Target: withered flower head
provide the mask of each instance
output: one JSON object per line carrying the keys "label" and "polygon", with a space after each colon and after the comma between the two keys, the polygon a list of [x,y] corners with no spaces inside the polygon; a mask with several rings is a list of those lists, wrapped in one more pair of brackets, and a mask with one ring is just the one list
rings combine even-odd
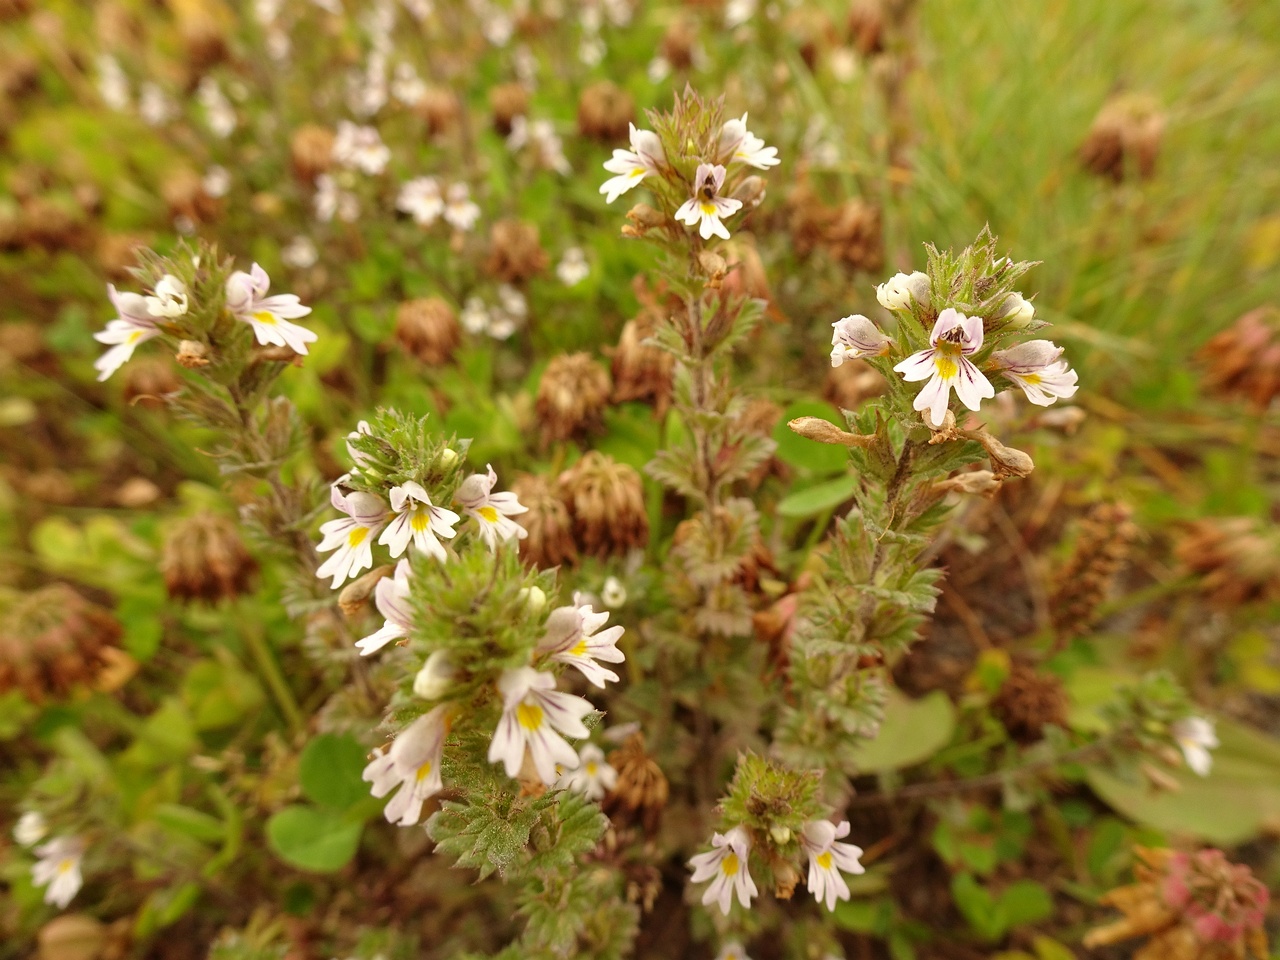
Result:
{"label": "withered flower head", "polygon": [[612,357],[613,402],[640,401],[652,402],[659,417],[663,415],[670,401],[675,357],[667,351],[644,342],[654,335],[657,323],[650,313],[644,312],[625,324]]}
{"label": "withered flower head", "polygon": [[615,824],[626,825],[637,823],[651,836],[656,832],[669,796],[669,784],[657,762],[646,750],[643,734],[637,732],[631,735],[620,748],[611,752],[608,757],[609,764],[618,772],[617,786],[603,799],[602,806],[605,812]]}
{"label": "withered flower head", "polygon": [[608,80],[601,80],[586,87],[580,96],[577,113],[578,130],[583,136],[605,143],[626,140],[631,123],[635,118],[635,104],[631,95]]}
{"label": "withered flower head", "polygon": [[854,198],[846,201],[836,208],[834,215],[826,228],[824,239],[832,257],[854,269],[875,273],[883,268],[884,256],[881,213],[878,207],[859,198]]}
{"label": "withered flower head", "polygon": [[460,115],[460,105],[456,94],[447,88],[432,86],[427,89],[415,105],[414,110],[425,122],[429,136],[435,137],[449,132],[457,125]]}
{"label": "withered flower head", "polygon": [[881,52],[884,48],[884,37],[885,17],[882,0],[855,0],[850,8],[847,20],[847,29],[850,42],[864,57]]}
{"label": "withered flower head", "polygon": [[303,184],[312,184],[318,175],[328,172],[333,166],[334,131],[318,124],[309,123],[301,126],[294,131],[290,144],[291,163],[294,175]]}
{"label": "withered flower head", "polygon": [[1112,98],[1103,105],[1080,149],[1080,159],[1083,166],[1096,175],[1109,177],[1116,182],[1123,180],[1127,172],[1144,179],[1152,176],[1161,146],[1165,120],[1155,100],[1149,96],[1140,94],[1123,94]]}
{"label": "withered flower head", "polygon": [[172,360],[162,355],[147,355],[134,358],[123,370],[123,398],[126,403],[139,405],[151,409],[159,409],[165,407],[165,398],[181,390],[183,382],[174,367]]}
{"label": "withered flower head", "polygon": [[32,702],[41,703],[51,697],[64,695],[78,684],[95,683],[114,665],[121,654],[117,648],[124,630],[111,614],[63,584],[52,584],[19,598],[0,621],[0,692],[18,688]]}
{"label": "withered flower head", "polygon": [[1175,551],[1178,558],[1191,572],[1201,577],[1201,588],[1215,604],[1227,608],[1253,602],[1280,598],[1280,540],[1273,527],[1250,517],[1204,518],[1189,524]]}
{"label": "withered flower head", "polygon": [[169,597],[180,600],[214,602],[223,598],[230,599],[250,591],[257,564],[244,545],[234,522],[227,518],[206,512],[178,521],[170,531],[164,543],[161,567]]}
{"label": "withered flower head", "polygon": [[490,275],[505,283],[519,284],[544,271],[549,263],[548,253],[540,247],[538,228],[533,224],[506,218],[492,225],[490,236],[489,256],[485,268]]}
{"label": "withered flower head", "polygon": [[228,56],[227,31],[216,6],[206,0],[188,0],[187,3],[173,5],[178,14],[178,30],[185,53],[185,64],[192,82]]}
{"label": "withered flower head", "polygon": [[515,479],[511,487],[520,503],[529,509],[520,518],[529,536],[519,542],[519,553],[522,560],[531,567],[544,568],[576,564],[578,554],[572,531],[572,520],[567,506],[558,494],[555,484],[542,476],[523,474]]}
{"label": "withered flower head", "polygon": [[161,184],[161,194],[169,209],[170,218],[184,217],[197,224],[213,220],[221,210],[221,203],[207,192],[202,176],[190,168],[179,168],[172,171]]}
{"label": "withered flower head", "polygon": [[582,352],[557,356],[552,359],[542,376],[536,398],[535,409],[539,421],[544,442],[562,441],[586,433],[599,427],[611,387],[608,373],[587,354]]}
{"label": "withered flower head", "polygon": [[1072,554],[1054,581],[1060,585],[1050,598],[1050,611],[1054,626],[1060,637],[1079,635],[1095,623],[1098,608],[1106,598],[1116,577],[1127,563],[1131,546],[1139,531],[1131,519],[1131,510],[1123,504],[1102,502],[1094,505],[1082,522]]}
{"label": "withered flower head", "polygon": [[1280,311],[1273,307],[1262,307],[1244,314],[1230,327],[1211,338],[1197,354],[1205,367],[1205,381],[1209,390],[1227,397],[1235,396],[1246,399],[1260,411],[1266,410],[1280,394]]}
{"label": "withered flower head", "polygon": [[648,542],[649,530],[641,477],[632,467],[617,462],[599,451],[591,451],[560,476],[560,485],[572,518],[575,539],[582,552],[596,557],[623,556],[633,548],[642,547]]}
{"label": "withered flower head", "polygon": [[493,124],[496,131],[504,137],[509,135],[512,131],[514,120],[518,117],[525,116],[528,109],[528,93],[521,84],[512,82],[498,85],[490,89],[489,101],[493,114]]}
{"label": "withered flower head", "polygon": [[1270,897],[1266,888],[1246,866],[1230,863],[1219,849],[1206,849],[1191,853],[1135,847],[1139,862],[1135,867],[1137,883],[1117,888],[1104,895],[1101,902],[1119,909],[1124,919],[1090,931],[1083,940],[1086,948],[1091,949],[1140,936],[1151,937],[1134,956],[1146,960],[1242,960],[1251,953],[1258,960],[1270,956],[1263,922]]}
{"label": "withered flower head", "polygon": [[396,317],[395,337],[403,349],[425,364],[432,366],[439,366],[449,362],[461,339],[461,330],[455,313],[451,306],[441,299],[433,297],[406,301],[397,308]]}
{"label": "withered flower head", "polygon": [[1062,682],[1054,674],[1039,672],[1029,664],[1015,663],[991,705],[992,712],[1014,739],[1024,743],[1030,743],[1041,739],[1045,725],[1065,726],[1068,703]]}
{"label": "withered flower head", "polygon": [[697,35],[697,27],[693,21],[685,17],[678,17],[671,22],[660,43],[660,52],[674,70],[683,72],[692,68]]}

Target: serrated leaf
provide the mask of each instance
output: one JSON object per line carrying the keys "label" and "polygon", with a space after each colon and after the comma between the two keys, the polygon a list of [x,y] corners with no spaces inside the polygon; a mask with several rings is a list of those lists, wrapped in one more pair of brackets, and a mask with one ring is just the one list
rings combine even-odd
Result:
{"label": "serrated leaf", "polygon": [[533,820],[530,810],[500,813],[485,804],[468,804],[447,800],[427,824],[427,832],[437,844],[439,850],[455,857],[459,867],[475,869],[480,873],[478,879],[483,879],[496,872],[506,877],[517,864],[522,864]]}

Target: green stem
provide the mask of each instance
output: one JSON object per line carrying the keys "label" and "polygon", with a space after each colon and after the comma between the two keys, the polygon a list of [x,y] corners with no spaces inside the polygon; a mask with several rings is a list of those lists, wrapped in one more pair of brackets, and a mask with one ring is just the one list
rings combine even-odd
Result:
{"label": "green stem", "polygon": [[259,625],[251,618],[246,617],[244,621],[245,627],[242,634],[260,675],[270,690],[278,706],[292,733],[299,734],[305,731],[305,721],[296,699],[288,685],[271,649],[267,643]]}

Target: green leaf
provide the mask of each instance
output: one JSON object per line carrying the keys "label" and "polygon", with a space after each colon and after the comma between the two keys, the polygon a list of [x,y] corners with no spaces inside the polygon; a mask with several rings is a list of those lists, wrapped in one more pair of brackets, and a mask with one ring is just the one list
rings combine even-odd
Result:
{"label": "green leaf", "polygon": [[522,859],[528,842],[534,816],[528,808],[511,810],[504,796],[491,799],[499,808],[483,803],[466,804],[453,801],[444,801],[440,810],[428,820],[427,831],[441,851],[457,857],[457,866],[479,870],[479,880],[497,871],[504,876]]}
{"label": "green leaf", "polygon": [[890,695],[879,734],[875,739],[859,743],[852,752],[853,765],[861,773],[876,773],[905,768],[927,760],[950,742],[955,728],[955,710],[949,698],[941,691],[934,691],[919,700],[910,700],[894,690]]}
{"label": "green leaf", "polygon": [[226,830],[225,824],[213,816],[187,806],[169,803],[160,803],[151,812],[152,817],[163,827],[180,832],[199,840],[207,842],[217,842],[224,839]]}
{"label": "green leaf", "polygon": [[1039,883],[1029,880],[1020,880],[1014,882],[1001,893],[997,901],[998,915],[1005,930],[1011,929],[1040,921],[1052,915],[1053,911],[1053,901],[1047,890]]}
{"label": "green leaf", "polygon": [[291,866],[320,873],[336,871],[346,865],[352,858],[357,850],[363,826],[360,822],[351,822],[339,814],[328,810],[296,805],[281,809],[268,820],[266,830],[268,842],[273,852]]}
{"label": "green leaf", "polygon": [[189,882],[173,887],[164,887],[155,891],[149,896],[139,912],[134,927],[135,938],[144,938],[174,923],[194,907],[200,895],[200,886],[194,882]]}
{"label": "green leaf", "polygon": [[778,503],[777,510],[779,515],[792,518],[803,518],[817,515],[827,510],[834,508],[851,497],[859,481],[853,473],[832,479],[790,494]]}
{"label": "green leaf", "polygon": [[772,435],[777,445],[776,456],[788,464],[822,477],[846,470],[849,461],[848,452],[844,446],[819,443],[794,433],[787,425],[793,419],[806,416],[817,417],[826,420],[845,430],[844,420],[835,407],[825,402],[810,400],[793,403],[784,412]]}
{"label": "green leaf", "polygon": [[318,805],[340,811],[346,810],[367,797],[368,789],[361,776],[366,762],[365,749],[351,735],[321,734],[307,744],[299,759],[299,780],[303,793]]}
{"label": "green leaf", "polygon": [[265,697],[256,679],[228,658],[221,660],[206,660],[196,663],[183,680],[183,698],[189,709],[197,730],[213,730],[232,725],[259,708]]}

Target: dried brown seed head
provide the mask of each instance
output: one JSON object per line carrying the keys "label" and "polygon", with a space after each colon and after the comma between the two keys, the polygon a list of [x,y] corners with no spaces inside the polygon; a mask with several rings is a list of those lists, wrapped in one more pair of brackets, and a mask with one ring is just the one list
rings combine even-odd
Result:
{"label": "dried brown seed head", "polygon": [[395,337],[402,348],[423,363],[432,366],[439,366],[449,362],[461,341],[461,330],[455,313],[451,306],[440,298],[433,297],[406,301],[397,308],[396,315]]}

